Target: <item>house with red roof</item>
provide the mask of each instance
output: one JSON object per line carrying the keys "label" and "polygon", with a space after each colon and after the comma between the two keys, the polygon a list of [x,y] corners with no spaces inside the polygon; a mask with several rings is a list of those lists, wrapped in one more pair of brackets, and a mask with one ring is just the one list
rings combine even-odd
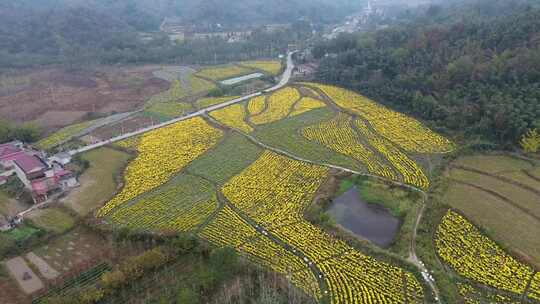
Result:
{"label": "house with red roof", "polygon": [[31,193],[35,203],[46,201],[51,194],[58,193],[79,185],[71,171],[64,169],[63,164],[53,161],[45,160],[41,152],[24,148],[22,143],[15,142],[0,145],[0,165],[4,172],[0,175],[5,184],[8,176],[16,175],[17,177]]}
{"label": "house with red roof", "polygon": [[11,143],[0,144],[0,166],[4,168],[8,168],[12,166],[13,165],[12,161],[19,155],[25,153],[22,149],[22,143],[18,142],[9,142]]}

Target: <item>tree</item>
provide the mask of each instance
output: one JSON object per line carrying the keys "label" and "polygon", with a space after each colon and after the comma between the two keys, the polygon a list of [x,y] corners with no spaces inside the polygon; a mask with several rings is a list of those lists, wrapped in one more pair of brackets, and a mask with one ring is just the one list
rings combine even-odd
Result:
{"label": "tree", "polygon": [[177,303],[180,304],[194,304],[199,303],[199,297],[197,293],[193,290],[185,287],[180,289],[178,294],[177,297]]}
{"label": "tree", "polygon": [[526,153],[536,153],[539,151],[540,147],[540,134],[537,129],[529,129],[522,137],[520,144],[523,149]]}

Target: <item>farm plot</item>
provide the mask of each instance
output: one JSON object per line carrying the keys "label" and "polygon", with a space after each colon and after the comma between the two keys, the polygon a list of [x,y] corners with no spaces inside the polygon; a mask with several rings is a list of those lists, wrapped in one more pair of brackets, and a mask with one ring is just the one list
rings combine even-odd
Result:
{"label": "farm plot", "polygon": [[127,167],[124,178],[125,182],[124,188],[98,212],[98,216],[104,216],[116,207],[148,191],[155,189],[166,182],[190,162],[201,155],[218,142],[222,135],[221,131],[213,128],[200,118],[189,119],[142,135],[140,143],[137,147],[138,155]]}
{"label": "farm plot", "polygon": [[528,214],[507,203],[499,198],[488,193],[468,186],[451,182],[442,199],[452,207],[464,213],[466,216],[479,225],[496,240],[510,247],[512,251],[523,257],[532,261],[536,264],[540,266],[540,238],[536,237],[540,234],[540,223]]}
{"label": "farm plot", "polygon": [[234,104],[227,107],[211,112],[209,115],[221,123],[229,127],[240,130],[246,133],[249,133],[253,131],[253,128],[248,124],[245,121],[246,114],[244,105],[240,104]]}
{"label": "farm plot", "polygon": [[262,113],[265,109],[266,105],[266,99],[267,97],[263,95],[250,99],[248,105],[248,111],[249,115],[258,115]]}
{"label": "farm plot", "polygon": [[361,171],[365,168],[357,161],[345,155],[338,153],[324,145],[308,140],[301,134],[301,130],[307,126],[315,125],[332,119],[335,115],[329,108],[321,108],[293,117],[286,118],[277,122],[257,127],[252,134],[256,139],[267,145],[284,150],[300,157],[321,163],[327,163]]}
{"label": "farm plot", "polygon": [[234,65],[230,65],[226,66],[216,67],[211,67],[205,68],[200,71],[196,73],[196,75],[203,78],[210,79],[216,81],[222,80],[238,76],[249,74],[253,72],[253,69]]}
{"label": "farm plot", "polygon": [[135,200],[116,209],[109,217],[114,224],[132,229],[136,231],[188,231],[194,229],[206,219],[217,208],[217,203],[214,194],[214,189],[210,183],[200,178],[186,174],[182,174],[170,180],[169,182],[155,190],[141,196]]}
{"label": "farm plot", "polygon": [[204,95],[209,91],[217,87],[211,82],[201,78],[191,75],[182,83],[179,81],[174,82],[169,90],[153,96],[147,103],[145,107],[145,112],[149,114],[154,115],[163,119],[168,119],[182,115],[194,109],[194,105],[186,100],[189,97],[200,95]]}
{"label": "farm plot", "polygon": [[303,136],[312,141],[315,141],[330,148],[338,153],[346,155],[361,162],[367,168],[370,173],[379,175],[387,178],[393,180],[397,179],[394,169],[390,166],[377,154],[368,147],[362,144],[358,135],[352,127],[352,118],[344,114],[340,114],[333,119],[307,128],[302,130]]}
{"label": "farm plot", "polygon": [[75,225],[75,219],[68,213],[60,208],[46,208],[48,209],[37,210],[29,214],[28,218],[32,223],[36,227],[52,233],[60,234],[65,232],[70,229]]}
{"label": "farm plot", "polygon": [[74,189],[64,198],[61,201],[64,205],[72,209],[80,215],[85,216],[93,210],[102,206],[115,192],[117,183],[115,177],[120,175],[124,167],[128,162],[130,158],[129,154],[108,148],[102,148],[82,154],[82,159],[89,162],[90,166],[79,179],[82,187]]}
{"label": "farm plot", "polygon": [[276,60],[261,60],[257,61],[244,61],[239,63],[240,66],[244,66],[250,68],[263,71],[271,75],[278,75],[282,68],[281,62]]}
{"label": "farm plot", "polygon": [[476,186],[485,191],[497,196],[518,208],[530,214],[540,220],[540,204],[538,203],[540,200],[540,195],[528,190],[507,182],[498,179],[494,177],[465,170],[459,169],[452,169],[450,173],[450,177],[455,180]]}
{"label": "farm plot", "polygon": [[290,116],[296,116],[312,110],[325,107],[326,105],[325,103],[317,99],[309,97],[304,97],[298,101],[293,107],[292,111],[290,112]]}
{"label": "farm plot", "polygon": [[[500,155],[474,155],[463,157],[453,162],[449,171],[450,183],[448,188],[443,197],[445,202],[464,213],[469,218],[482,227],[491,236],[496,240],[509,247],[512,252],[540,267],[540,238],[536,237],[540,234],[539,200],[540,196],[535,190],[540,190],[540,183],[526,174],[538,168],[531,163],[510,156]],[[511,221],[512,225],[508,225]]]}
{"label": "farm plot", "polygon": [[531,267],[518,261],[508,254],[499,246],[494,242],[482,234],[477,228],[461,215],[453,211],[448,211],[441,222],[437,229],[435,237],[435,244],[438,255],[458,273],[467,278],[492,287],[521,295],[525,293],[528,283],[532,278],[534,271]]}
{"label": "farm plot", "polygon": [[256,125],[267,124],[273,122],[278,121],[288,116],[292,107],[301,97],[300,93],[294,88],[289,87],[280,90],[268,97],[267,106],[265,110],[259,114],[250,117],[250,121]]}
{"label": "farm plot", "polygon": [[45,304],[49,302],[48,298],[58,296],[68,296],[82,290],[88,288],[97,282],[105,272],[110,271],[112,268],[106,263],[101,263],[79,274],[78,276],[67,281],[60,286],[54,287],[42,294],[36,297],[32,300],[32,304]]}
{"label": "farm plot", "polygon": [[[411,303],[419,303],[423,298],[422,289],[414,277],[401,269],[368,257],[350,247],[343,242],[332,237],[302,219],[303,212],[312,199],[313,195],[326,175],[327,169],[288,159],[270,152],[265,152],[258,160],[223,187],[223,192],[234,205],[248,214],[252,219],[266,227],[281,240],[305,255],[304,261],[309,265],[314,265],[320,268],[328,286],[332,303],[370,303],[374,301],[393,302],[403,302],[406,296]],[[410,286],[418,286],[414,297],[407,296],[409,290],[404,288],[404,276],[410,279]]]}
{"label": "farm plot", "polygon": [[39,149],[47,150],[55,147],[63,143],[80,134],[93,125],[97,121],[88,121],[76,124],[64,128],[37,142],[36,145]]}
{"label": "farm plot", "polygon": [[463,299],[465,304],[473,304],[484,303],[479,301],[484,299],[491,304],[519,304],[522,302],[509,297],[505,295],[497,294],[491,294],[485,295],[478,289],[469,284],[463,283],[459,283],[457,284],[459,291],[459,293]]}
{"label": "farm plot", "polygon": [[540,301],[540,272],[537,272],[532,280],[530,285],[529,290],[528,296],[533,299]]}
{"label": "farm plot", "polygon": [[216,184],[221,185],[225,184],[231,178],[239,173],[253,162],[258,159],[262,151],[259,147],[255,145],[243,136],[236,133],[234,133],[225,137],[223,141],[219,143],[216,147],[207,152],[188,165],[186,172],[199,176]]}
{"label": "farm plot", "polygon": [[449,152],[454,149],[454,145],[451,141],[429,129],[416,120],[398,112],[393,111],[362,96],[351,91],[331,86],[307,83],[307,86],[318,88],[340,107],[345,110],[352,113],[358,115],[369,122],[376,132],[409,152],[420,153],[438,153]]}
{"label": "farm plot", "polygon": [[109,248],[105,245],[100,237],[87,230],[81,229],[75,229],[44,246],[40,247],[33,252],[44,260],[52,267],[62,273],[68,272],[97,259],[107,256]]}
{"label": "farm plot", "polygon": [[[381,170],[372,169],[377,175],[396,178],[419,188],[427,188],[429,183],[420,166],[408,156],[403,147],[405,141],[399,143],[393,142],[357,114],[345,113],[335,106],[330,107],[328,96],[320,96],[322,100],[301,95],[305,90],[289,87],[267,96],[261,96],[242,104],[211,112],[210,116],[218,123],[232,127],[233,131],[221,131],[213,128],[200,118],[188,120],[119,144],[139,154],[126,170],[124,189],[99,211],[101,216],[107,216],[115,223],[135,230],[164,231],[192,231],[217,246],[230,246],[249,259],[286,276],[294,284],[316,299],[327,298],[332,303],[422,303],[424,298],[423,290],[417,278],[411,273],[389,262],[375,259],[356,250],[344,242],[306,221],[303,216],[329,172],[328,164],[365,172],[368,164],[378,163]],[[429,137],[433,140],[439,135],[431,134],[416,137],[416,144]],[[281,154],[264,149],[264,144],[282,150]],[[303,162],[287,157],[288,153],[307,160]],[[429,151],[443,150],[436,147]]]}
{"label": "farm plot", "polygon": [[120,122],[108,125],[103,126],[91,132],[86,136],[80,139],[88,143],[92,143],[105,140],[131,132],[139,130],[143,128],[148,127],[159,122],[159,117],[155,117],[151,115],[146,115],[146,113],[138,113]]}

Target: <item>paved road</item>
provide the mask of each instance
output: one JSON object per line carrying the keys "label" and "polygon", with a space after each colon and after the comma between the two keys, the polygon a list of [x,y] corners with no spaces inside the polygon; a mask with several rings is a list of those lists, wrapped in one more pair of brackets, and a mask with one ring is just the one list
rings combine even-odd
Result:
{"label": "paved road", "polygon": [[175,123],[199,116],[212,111],[226,107],[230,105],[242,102],[263,94],[264,93],[275,91],[287,85],[291,77],[294,66],[292,55],[296,52],[290,52],[287,57],[287,66],[278,84],[270,88],[263,91],[248,95],[216,105],[211,106],[189,114],[164,122],[160,124],[148,127],[100,142],[67,152],[71,155],[74,155],[92,150],[116,142],[148,132],[157,129],[162,128]]}

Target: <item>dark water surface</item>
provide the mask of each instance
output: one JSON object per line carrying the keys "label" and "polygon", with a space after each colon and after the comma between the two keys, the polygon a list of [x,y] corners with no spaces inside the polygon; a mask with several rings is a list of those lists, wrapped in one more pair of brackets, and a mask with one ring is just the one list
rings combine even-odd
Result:
{"label": "dark water surface", "polygon": [[328,211],[335,219],[338,224],[362,238],[366,239],[383,248],[389,247],[400,228],[400,220],[392,215],[386,208],[378,205],[366,203],[360,196],[357,187],[353,187],[333,201],[332,205]]}

